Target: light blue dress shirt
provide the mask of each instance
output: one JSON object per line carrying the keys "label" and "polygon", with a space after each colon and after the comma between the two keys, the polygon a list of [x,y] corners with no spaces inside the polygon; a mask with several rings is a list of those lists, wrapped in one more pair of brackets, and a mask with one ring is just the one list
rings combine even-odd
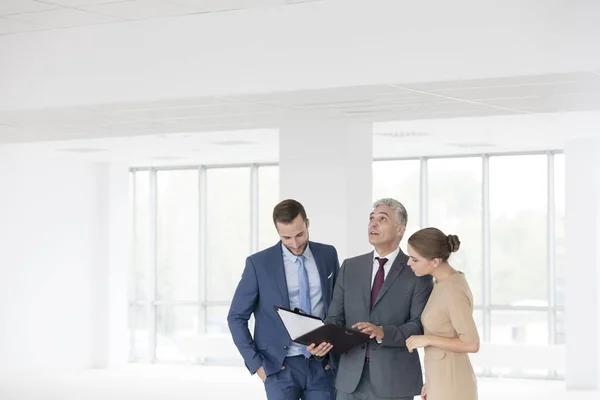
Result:
{"label": "light blue dress shirt", "polygon": [[[308,274],[310,291],[311,305],[312,310],[310,310],[310,314],[324,319],[324,306],[321,287],[320,277],[315,259],[308,244],[303,254],[305,258],[304,264]],[[292,253],[282,244],[283,257],[290,308],[300,308],[300,300],[298,271],[299,265],[296,261],[298,257]],[[301,355],[301,345],[296,343],[292,343],[288,350],[287,356],[292,356]]]}

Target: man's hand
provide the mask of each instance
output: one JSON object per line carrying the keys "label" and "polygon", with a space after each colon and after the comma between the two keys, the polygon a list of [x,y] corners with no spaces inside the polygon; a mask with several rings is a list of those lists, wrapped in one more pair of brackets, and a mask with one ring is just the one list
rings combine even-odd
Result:
{"label": "man's hand", "polygon": [[406,341],[406,346],[411,353],[412,353],[414,349],[415,349],[421,348],[429,346],[429,338],[425,335],[414,335],[409,337]]}
{"label": "man's hand", "polygon": [[352,326],[353,329],[357,329],[364,333],[369,334],[371,339],[376,338],[377,342],[382,342],[384,337],[384,333],[383,328],[379,327],[367,322],[358,322]]}
{"label": "man's hand", "polygon": [[263,383],[266,382],[266,375],[263,366],[260,366],[256,372],[256,373],[260,378],[263,382]]}
{"label": "man's hand", "polygon": [[256,375],[257,375],[264,384],[267,379],[267,374],[265,374],[265,370],[261,365],[256,371]]}
{"label": "man's hand", "polygon": [[317,346],[313,343],[308,346],[307,345],[307,350],[314,356],[322,357],[329,353],[329,352],[333,347],[333,345],[329,343],[325,342],[324,342]]}
{"label": "man's hand", "polygon": [[421,396],[420,394],[422,400],[427,400],[427,384],[425,383],[422,388],[421,392]]}
{"label": "man's hand", "polygon": [[[263,367],[262,365],[261,368],[260,366],[256,372],[256,373],[265,384],[266,380],[267,377]],[[283,366],[282,365],[281,370],[285,370],[285,366]]]}

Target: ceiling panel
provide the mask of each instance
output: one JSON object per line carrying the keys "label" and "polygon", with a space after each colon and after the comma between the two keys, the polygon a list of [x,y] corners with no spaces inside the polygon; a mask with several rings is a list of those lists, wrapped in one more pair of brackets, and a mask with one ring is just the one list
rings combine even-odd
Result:
{"label": "ceiling panel", "polygon": [[189,7],[157,0],[133,0],[131,1],[126,1],[88,6],[80,8],[83,10],[112,16],[124,19],[143,19],[167,17],[186,14],[197,13],[199,10]]}
{"label": "ceiling panel", "polygon": [[[231,10],[294,4],[304,2],[295,0],[127,0],[0,0],[0,16],[16,21],[28,23],[34,25],[36,29],[26,29],[26,25],[4,22],[0,24],[0,35],[7,35],[20,33],[33,30],[41,30],[129,21],[133,20],[172,17],[200,13],[221,12]],[[309,0],[313,1],[326,1],[324,0]]]}
{"label": "ceiling panel", "polygon": [[48,28],[69,27],[104,23],[122,21],[121,19],[109,16],[73,9],[59,9],[55,10],[11,15],[7,18],[23,22],[39,25]]}
{"label": "ceiling panel", "polygon": [[204,11],[220,11],[242,9],[286,4],[286,0],[199,0],[195,1],[191,0],[168,0],[174,3],[184,4],[189,6],[191,5],[194,7]]}
{"label": "ceiling panel", "polygon": [[241,123],[259,123],[276,119],[274,115],[270,113],[255,113],[257,114],[223,115],[206,116],[194,118],[177,119],[167,120],[170,122],[178,123],[189,127],[200,128],[205,126],[224,125],[233,125]]}
{"label": "ceiling panel", "polygon": [[516,86],[480,87],[476,88],[454,89],[439,91],[431,91],[428,93],[438,94],[446,97],[463,100],[476,101],[484,101],[490,99],[501,99],[527,97],[545,97],[563,94],[576,94],[598,92],[600,91],[600,79],[594,81],[593,80],[568,82],[537,84],[531,84]]}
{"label": "ceiling panel", "polygon": [[600,109],[600,91],[593,93],[584,93],[561,95],[546,96],[540,97],[529,97],[506,99],[495,99],[486,101],[486,103],[505,107],[515,108],[529,112],[536,113],[562,112],[575,111],[583,111],[596,110]]}
{"label": "ceiling panel", "polygon": [[391,101],[388,99],[396,99],[409,98],[412,100],[420,96],[410,91],[386,85],[375,85],[373,86],[366,86],[343,88],[297,91],[293,92],[235,97],[235,99],[252,102],[275,105],[283,107],[302,109],[319,108],[329,106],[347,106],[355,104],[371,103],[377,101]]}
{"label": "ceiling panel", "polygon": [[47,2],[41,2],[30,0],[0,0],[0,15],[24,13],[57,9],[58,7],[52,4],[48,4]]}
{"label": "ceiling panel", "polygon": [[124,111],[119,114],[129,116],[160,120],[164,119],[193,118],[199,118],[211,116],[244,114],[271,113],[271,108],[262,105],[251,103],[231,103],[233,104],[211,105],[207,105],[173,108],[151,109],[146,110]]}
{"label": "ceiling panel", "polygon": [[231,104],[239,101],[210,97],[204,98],[188,98],[168,100],[131,103],[119,103],[92,105],[85,106],[86,109],[100,112],[115,113],[135,111],[140,111],[181,108],[200,106],[213,106]]}
{"label": "ceiling panel", "polygon": [[[600,75],[588,72],[570,74],[529,77],[498,78],[465,82],[449,82],[413,85],[413,86],[437,88],[429,91],[402,88],[395,85],[377,85],[240,96],[171,99],[125,104],[104,104],[75,108],[22,111],[0,111],[0,124],[14,127],[4,129],[6,142],[8,131],[20,141],[23,129],[31,140],[36,131],[40,140],[54,140],[66,137],[98,137],[136,135],[156,133],[194,132],[248,128],[277,127],[284,121],[312,119],[346,119],[369,122],[390,121],[409,121],[520,114],[600,110]],[[493,86],[499,82],[520,81],[524,84],[518,85]],[[18,130],[21,136],[13,135]]]}
{"label": "ceiling panel", "polygon": [[437,82],[430,82],[410,84],[398,84],[399,87],[404,87],[429,92],[473,88],[478,88],[512,86],[525,86],[529,85],[568,82],[578,82],[592,79],[592,74],[584,71],[578,72],[558,74],[531,75],[519,76],[490,78],[482,79],[456,80]]}
{"label": "ceiling panel", "polygon": [[6,34],[13,33],[25,32],[39,29],[39,27],[33,24],[23,22],[4,18],[0,17],[0,35]]}
{"label": "ceiling panel", "polygon": [[74,8],[78,7],[94,5],[100,4],[113,3],[124,0],[44,0],[45,3],[50,3],[61,6],[68,7],[74,7]]}

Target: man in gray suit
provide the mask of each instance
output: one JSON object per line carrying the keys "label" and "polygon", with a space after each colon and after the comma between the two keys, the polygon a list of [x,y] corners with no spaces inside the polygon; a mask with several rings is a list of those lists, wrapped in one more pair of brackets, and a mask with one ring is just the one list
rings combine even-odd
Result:
{"label": "man in gray suit", "polygon": [[[366,345],[353,348],[341,356],[337,370],[336,387],[338,400],[373,400],[386,399],[411,400],[422,391],[422,373],[418,352],[408,352],[404,341],[412,335],[422,335],[423,329],[420,318],[433,287],[431,276],[417,277],[407,265],[408,257],[398,248],[406,228],[407,214],[403,205],[395,199],[385,198],[374,203],[368,226],[369,242],[375,247],[373,252],[345,260],[339,273],[332,301],[325,322],[354,328],[371,335],[371,339]],[[311,345],[308,349],[314,356],[323,356],[331,350],[332,344],[323,343],[318,346]]]}

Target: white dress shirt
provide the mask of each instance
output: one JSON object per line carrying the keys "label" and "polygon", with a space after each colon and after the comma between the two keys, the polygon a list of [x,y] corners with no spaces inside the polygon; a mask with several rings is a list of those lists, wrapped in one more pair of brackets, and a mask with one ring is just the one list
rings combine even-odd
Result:
{"label": "white dress shirt", "polygon": [[374,256],[373,260],[372,273],[371,286],[372,288],[375,278],[376,274],[379,268],[379,261],[375,258],[387,258],[388,260],[384,265],[384,281],[387,276],[393,264],[399,253],[400,249],[399,248],[387,255],[385,256],[380,256],[376,250],[374,250]]}

